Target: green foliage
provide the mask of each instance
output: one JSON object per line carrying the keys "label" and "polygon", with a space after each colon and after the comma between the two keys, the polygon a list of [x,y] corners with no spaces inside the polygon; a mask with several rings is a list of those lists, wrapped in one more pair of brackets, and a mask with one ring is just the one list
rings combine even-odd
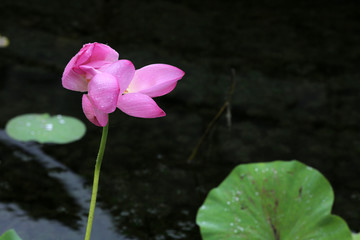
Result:
{"label": "green foliage", "polygon": [[79,120],[75,118],[67,116],[58,115],[54,116],[50,116],[49,114],[25,114],[16,117],[10,120],[6,125],[5,129],[8,135],[13,138],[17,140],[24,141],[36,141],[42,143],[54,143],[63,144],[71,142],[80,139],[86,133],[86,128],[84,124]]}
{"label": "green foliage", "polygon": [[21,239],[13,229],[11,229],[7,231],[2,235],[0,236],[0,240],[21,240]]}
{"label": "green foliage", "polygon": [[355,234],[354,232],[352,235],[352,240],[360,240],[360,233]]}
{"label": "green foliage", "polygon": [[235,240],[239,239],[254,240],[329,240],[351,240],[351,233],[346,223],[341,218],[330,213],[334,198],[332,189],[328,181],[316,170],[297,161],[276,161],[269,163],[243,164],[236,167],[226,179],[216,188],[211,190],[197,216],[197,223],[200,227],[201,233],[204,240]]}

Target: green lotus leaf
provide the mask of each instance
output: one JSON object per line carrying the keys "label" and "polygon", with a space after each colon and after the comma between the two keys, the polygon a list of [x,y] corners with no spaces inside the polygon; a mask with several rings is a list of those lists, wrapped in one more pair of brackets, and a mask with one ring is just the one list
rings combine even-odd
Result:
{"label": "green lotus leaf", "polygon": [[5,129],[8,135],[13,138],[20,141],[36,141],[42,143],[55,143],[62,144],[71,142],[80,139],[85,134],[86,128],[84,124],[79,120],[72,117],[59,115],[51,116],[48,114],[25,114],[16,117],[10,120],[6,125]]}
{"label": "green lotus leaf", "polygon": [[204,240],[335,240],[351,240],[352,236],[347,224],[341,218],[330,214],[334,199],[334,195],[331,186],[324,176],[316,170],[297,161],[276,161],[269,163],[242,164],[236,167],[224,181],[216,188],[211,190],[197,215],[197,222]]}
{"label": "green lotus leaf", "polygon": [[360,233],[355,234],[357,233],[353,233],[352,236],[352,240],[360,240]]}
{"label": "green lotus leaf", "polygon": [[11,229],[7,231],[2,235],[0,236],[0,240],[21,240],[21,239],[13,229]]}

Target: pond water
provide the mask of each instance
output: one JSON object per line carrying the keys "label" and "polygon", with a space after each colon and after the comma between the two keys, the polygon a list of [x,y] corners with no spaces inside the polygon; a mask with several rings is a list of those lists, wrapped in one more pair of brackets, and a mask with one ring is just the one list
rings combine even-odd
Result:
{"label": "pond water", "polygon": [[[81,94],[62,89],[60,79],[65,65],[84,43],[97,41],[107,43],[120,53],[121,58],[130,59],[139,68],[148,64],[161,62],[175,65],[187,73],[172,93],[156,100],[168,115],[159,119],[135,119],[118,111],[110,116],[110,131],[101,174],[97,209],[93,231],[93,239],[201,239],[195,221],[196,213],[210,189],[218,185],[236,165],[241,163],[296,159],[316,168],[328,178],[335,191],[334,213],[343,217],[354,231],[360,231],[359,205],[360,201],[360,114],[358,106],[360,99],[360,44],[360,4],[356,1],[325,1],[294,3],[285,0],[248,2],[244,1],[189,1],[177,2],[161,0],[151,1],[139,0],[67,1],[16,1],[2,0],[0,4],[0,34],[9,37],[10,45],[6,48],[0,48],[0,128],[4,128],[9,118],[26,113],[44,113],[69,115],[83,120],[87,126],[87,133],[80,141],[64,145],[43,145],[12,141],[0,130],[0,233],[14,227],[24,240],[81,239],[84,234],[96,155],[102,130],[87,122],[81,110]],[[190,163],[188,159],[209,124],[226,100],[232,77],[232,69],[235,70],[236,86],[231,98],[230,116],[223,114],[212,127]]]}

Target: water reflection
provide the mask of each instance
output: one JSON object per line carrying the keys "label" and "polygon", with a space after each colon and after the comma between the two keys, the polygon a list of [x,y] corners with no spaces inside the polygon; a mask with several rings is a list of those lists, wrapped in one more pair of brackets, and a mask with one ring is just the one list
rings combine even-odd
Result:
{"label": "water reflection", "polygon": [[[2,156],[0,172],[0,233],[10,228],[16,229],[23,239],[53,239],[53,236],[62,236],[56,239],[81,239],[85,231],[86,216],[90,198],[90,189],[85,188],[83,179],[78,176],[65,166],[43,152],[39,144],[33,143],[23,143],[10,139],[3,130],[0,130],[0,140],[2,147]],[[93,238],[101,237],[108,239],[126,239],[116,232],[113,227],[109,214],[100,208],[96,208],[93,232]]]}

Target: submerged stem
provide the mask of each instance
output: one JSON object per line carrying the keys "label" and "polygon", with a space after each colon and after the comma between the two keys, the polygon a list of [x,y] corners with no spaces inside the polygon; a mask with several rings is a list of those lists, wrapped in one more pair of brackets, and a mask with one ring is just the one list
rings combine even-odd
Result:
{"label": "submerged stem", "polygon": [[86,231],[85,240],[90,240],[90,238],[92,226],[94,216],[94,212],[96,204],[97,193],[101,166],[102,161],[105,149],[108,132],[109,123],[109,121],[105,127],[103,127],[103,128],[101,140],[99,150],[97,157],[96,162],[94,173],[93,187],[92,192],[90,207],[89,212],[87,226]]}

